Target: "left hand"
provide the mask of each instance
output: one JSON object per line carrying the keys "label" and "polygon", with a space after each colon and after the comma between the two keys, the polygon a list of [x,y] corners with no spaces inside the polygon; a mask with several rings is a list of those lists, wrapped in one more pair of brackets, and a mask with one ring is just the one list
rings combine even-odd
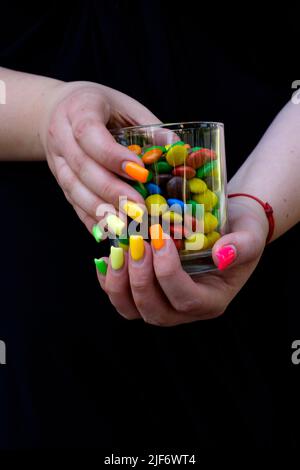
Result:
{"label": "left hand", "polygon": [[97,273],[100,284],[109,297],[111,302],[122,316],[128,319],[142,318],[147,323],[160,326],[173,326],[198,320],[211,319],[220,316],[248,279],[254,270],[264,250],[268,229],[268,224],[263,209],[254,201],[243,198],[229,199],[229,222],[231,232],[218,240],[213,247],[213,259],[216,265],[220,265],[219,250],[225,246],[230,246],[234,249],[235,258],[229,268],[223,271],[219,270],[191,278],[182,268],[176,247],[171,239],[166,239],[164,247],[160,251],[156,251],[145,241],[145,251],[143,259],[136,262],[131,257],[129,252],[125,254],[125,263],[121,269],[115,271],[109,264],[106,276]]}

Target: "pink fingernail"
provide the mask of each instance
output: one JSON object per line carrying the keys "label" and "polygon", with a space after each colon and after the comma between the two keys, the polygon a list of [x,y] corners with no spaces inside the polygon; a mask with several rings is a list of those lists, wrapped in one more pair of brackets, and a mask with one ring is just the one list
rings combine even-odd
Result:
{"label": "pink fingernail", "polygon": [[219,261],[218,266],[218,270],[223,270],[227,268],[235,260],[237,255],[235,247],[232,245],[226,245],[228,246],[224,246],[217,251],[216,255]]}

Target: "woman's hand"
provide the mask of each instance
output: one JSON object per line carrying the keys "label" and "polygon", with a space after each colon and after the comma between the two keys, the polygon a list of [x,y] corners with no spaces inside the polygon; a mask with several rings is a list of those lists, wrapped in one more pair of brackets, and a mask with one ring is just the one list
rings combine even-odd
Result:
{"label": "woman's hand", "polygon": [[46,155],[49,166],[67,199],[72,205],[80,218],[87,227],[90,232],[94,224],[98,222],[96,215],[97,209],[101,204],[107,204],[119,208],[119,195],[126,196],[130,200],[143,203],[143,197],[128,184],[119,177],[128,177],[124,171],[125,162],[134,162],[143,167],[143,163],[135,154],[116,142],[107,129],[142,124],[151,124],[160,122],[155,116],[142,105],[125,94],[104,86],[88,82],[74,82],[72,83],[60,83],[50,91],[44,106],[45,111],[40,126],[41,141]]}
{"label": "woman's hand", "polygon": [[[233,261],[226,270],[204,274],[197,278],[192,278],[182,269],[177,251],[172,240],[168,238],[163,248],[157,251],[144,241],[145,249],[143,260],[134,261],[129,253],[125,255],[125,261],[123,267],[118,270],[114,270],[109,261],[106,277],[98,272],[98,278],[101,286],[108,295],[112,303],[120,314],[128,319],[143,318],[145,322],[156,325],[165,326],[171,326],[206,319],[210,319],[220,316],[253,272],[263,252],[268,231],[268,224],[263,209],[254,201],[243,198],[229,199],[229,219],[231,232],[219,239],[213,248],[213,258],[216,265],[225,268],[229,261]],[[230,248],[225,250],[228,257],[226,262],[221,250],[225,246]]]}

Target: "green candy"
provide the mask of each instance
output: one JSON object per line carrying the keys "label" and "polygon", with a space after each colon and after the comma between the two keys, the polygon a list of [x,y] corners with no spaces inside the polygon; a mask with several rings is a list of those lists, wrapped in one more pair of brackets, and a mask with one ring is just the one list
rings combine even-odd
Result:
{"label": "green candy", "polygon": [[161,174],[171,173],[173,169],[174,168],[165,161],[160,161],[156,163],[156,166],[155,171],[156,169],[158,173]]}
{"label": "green candy", "polygon": [[203,165],[202,167],[198,168],[196,172],[196,176],[199,178],[203,178],[207,176],[214,170],[218,163],[217,160],[214,160]]}
{"label": "green candy", "polygon": [[147,182],[150,182],[152,180],[153,176],[153,172],[150,170],[148,170],[149,172],[147,179]]}
{"label": "green candy", "polygon": [[219,211],[218,207],[216,207],[212,209],[212,214],[217,218],[219,218]]}
{"label": "green candy", "polygon": [[108,268],[106,261],[103,259],[102,258],[98,259],[95,258],[94,261],[97,269],[99,273],[105,276],[107,272],[107,268]]}
{"label": "green candy", "polygon": [[192,215],[195,216],[196,212],[197,202],[193,200],[189,200],[188,199],[187,204],[193,207],[191,207],[192,209]]}
{"label": "green candy", "polygon": [[168,150],[169,150],[175,146],[180,145],[182,146],[185,145],[185,142],[181,141],[178,141],[172,144],[171,145]]}
{"label": "green candy", "polygon": [[94,225],[92,229],[92,233],[97,243],[98,241],[98,243],[102,240],[103,234],[103,233],[100,227],[96,224],[97,225]]}
{"label": "green candy", "polygon": [[138,182],[138,183],[133,184],[133,188],[141,194],[144,199],[148,196],[148,192],[146,188],[143,183]]}

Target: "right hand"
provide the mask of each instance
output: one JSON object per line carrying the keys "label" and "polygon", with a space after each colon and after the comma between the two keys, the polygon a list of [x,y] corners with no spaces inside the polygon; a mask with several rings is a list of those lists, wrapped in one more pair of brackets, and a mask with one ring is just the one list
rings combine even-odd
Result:
{"label": "right hand", "polygon": [[106,127],[117,128],[135,125],[155,124],[160,122],[150,111],[137,101],[118,91],[92,82],[74,82],[70,83],[61,83],[53,88],[46,100],[45,111],[42,117],[40,132],[41,140],[47,159],[50,168],[67,199],[71,204],[82,221],[90,231],[98,221],[96,211],[100,204],[108,204],[118,208],[120,195],[125,196],[130,200],[143,204],[144,200],[140,194],[124,181],[119,176],[129,178],[123,170],[124,162],[132,161],[144,167],[143,162],[135,154],[116,142]]}

